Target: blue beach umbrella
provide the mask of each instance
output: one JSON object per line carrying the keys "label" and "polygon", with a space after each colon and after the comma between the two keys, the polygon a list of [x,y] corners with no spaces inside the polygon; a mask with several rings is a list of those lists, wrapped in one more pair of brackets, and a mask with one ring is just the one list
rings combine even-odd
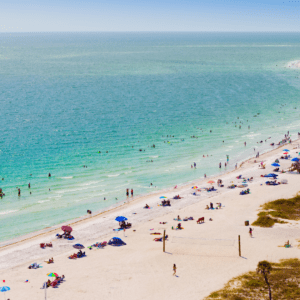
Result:
{"label": "blue beach umbrella", "polygon": [[[9,291],[10,289],[10,287],[6,286],[2,286],[4,287],[0,287],[0,291],[3,292]],[[5,295],[4,293],[4,297],[5,299]]]}
{"label": "blue beach umbrella", "polygon": [[161,195],[160,199],[163,199],[168,197],[162,196]]}
{"label": "blue beach umbrella", "polygon": [[289,152],[291,150],[287,149],[283,149],[283,151],[285,151]]}
{"label": "blue beach umbrella", "polygon": [[119,222],[128,220],[126,217],[122,216],[118,216],[115,220]]}
{"label": "blue beach umbrella", "polygon": [[277,163],[272,163],[271,166],[278,167],[281,165]]}
{"label": "blue beach umbrella", "polygon": [[296,158],[294,158],[290,161],[299,161],[299,159],[295,157]]}

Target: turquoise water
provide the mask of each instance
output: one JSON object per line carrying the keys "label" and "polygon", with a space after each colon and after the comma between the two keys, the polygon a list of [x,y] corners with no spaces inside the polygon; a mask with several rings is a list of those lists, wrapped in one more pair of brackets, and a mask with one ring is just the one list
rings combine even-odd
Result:
{"label": "turquoise water", "polygon": [[[126,188],[133,188],[136,196],[187,182],[194,179],[219,173],[218,163],[226,161],[226,154],[230,155],[229,169],[234,167],[235,163],[255,154],[254,147],[261,152],[272,148],[268,144],[278,141],[288,129],[295,139],[300,126],[298,105],[300,93],[299,70],[286,69],[286,64],[290,61],[300,59],[300,34],[181,33],[51,33],[43,34],[34,33],[30,34],[0,34],[0,116],[1,120],[0,161],[0,186],[7,195],[0,201],[0,241],[5,240],[84,215],[87,209],[97,211],[114,204],[124,202]],[[193,162],[197,162],[197,169],[190,169]],[[21,198],[17,193],[17,187],[21,188]],[[256,143],[271,137],[266,143]],[[203,154],[211,155],[203,159]],[[52,178],[46,177],[50,171]],[[31,182],[31,190],[26,186]]]}

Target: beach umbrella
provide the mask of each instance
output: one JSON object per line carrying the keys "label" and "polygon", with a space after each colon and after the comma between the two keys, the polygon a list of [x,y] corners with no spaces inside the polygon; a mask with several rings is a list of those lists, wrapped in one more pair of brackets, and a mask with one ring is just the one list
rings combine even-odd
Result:
{"label": "beach umbrella", "polygon": [[163,199],[168,197],[162,196],[161,195],[160,199]]}
{"label": "beach umbrella", "polygon": [[271,166],[278,167],[281,165],[277,163],[272,163]]}
{"label": "beach umbrella", "polygon": [[299,161],[299,159],[295,157],[296,158],[294,158],[290,161]]}
{"label": "beach umbrella", "polygon": [[68,232],[72,232],[72,228],[69,226],[65,226],[67,225],[63,226],[62,225],[61,229],[66,232],[67,231]]}
{"label": "beach umbrella", "polygon": [[72,246],[76,249],[80,249],[78,250],[85,248],[82,244],[76,244]]}
{"label": "beach umbrella", "polygon": [[268,176],[273,177],[277,177],[278,175],[279,174],[269,173]]}
{"label": "beach umbrella", "polygon": [[211,184],[214,183],[216,182],[212,180],[211,180],[207,182]]}
{"label": "beach umbrella", "polygon": [[[5,293],[7,291],[11,290],[10,289],[10,287],[6,286],[2,286],[4,287],[0,287],[0,291]],[[5,298],[5,294],[4,295],[4,300]]]}
{"label": "beach umbrella", "polygon": [[192,189],[197,189],[198,187],[197,186],[193,186]]}
{"label": "beach umbrella", "polygon": [[288,153],[289,152],[284,152],[283,154],[287,155]]}
{"label": "beach umbrella", "polygon": [[119,222],[125,221],[128,220],[126,217],[122,216],[118,216],[115,220]]}
{"label": "beach umbrella", "polygon": [[283,149],[283,151],[285,151],[289,152],[291,150],[287,149]]}
{"label": "beach umbrella", "polygon": [[56,273],[48,273],[47,276],[52,277],[58,277],[58,274]]}

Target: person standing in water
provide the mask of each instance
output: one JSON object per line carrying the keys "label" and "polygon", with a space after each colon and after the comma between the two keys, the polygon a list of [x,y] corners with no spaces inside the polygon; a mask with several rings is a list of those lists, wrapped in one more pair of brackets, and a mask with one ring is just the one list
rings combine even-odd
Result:
{"label": "person standing in water", "polygon": [[28,185],[29,190],[31,187],[30,182]]}
{"label": "person standing in water", "polygon": [[133,189],[131,189],[131,195],[133,198]]}
{"label": "person standing in water", "polygon": [[49,179],[51,177],[51,173],[49,173],[48,175]]}
{"label": "person standing in water", "polygon": [[21,191],[19,187],[18,190],[18,196],[21,196]]}
{"label": "person standing in water", "polygon": [[196,170],[196,162],[194,162],[194,167]]}
{"label": "person standing in water", "polygon": [[129,197],[129,189],[127,187],[126,192],[126,196]]}

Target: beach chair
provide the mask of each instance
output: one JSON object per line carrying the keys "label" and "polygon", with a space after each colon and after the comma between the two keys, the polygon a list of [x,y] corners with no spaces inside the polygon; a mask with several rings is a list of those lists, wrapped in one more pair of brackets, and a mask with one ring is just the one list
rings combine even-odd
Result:
{"label": "beach chair", "polygon": [[[163,237],[159,238],[154,238],[154,241],[162,242],[163,241]],[[165,238],[166,241],[168,239],[168,235],[166,235]]]}

